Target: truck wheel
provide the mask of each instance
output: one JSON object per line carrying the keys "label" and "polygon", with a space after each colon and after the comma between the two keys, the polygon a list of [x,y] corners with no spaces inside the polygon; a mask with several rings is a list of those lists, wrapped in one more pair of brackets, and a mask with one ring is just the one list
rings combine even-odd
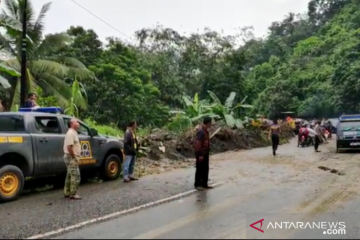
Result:
{"label": "truck wheel", "polygon": [[24,185],[25,179],[23,174],[21,170],[17,167],[13,165],[7,165],[1,168],[0,169],[0,202],[7,202],[15,200],[19,197],[22,192]]}
{"label": "truck wheel", "polygon": [[119,156],[115,154],[110,154],[106,159],[103,167],[102,176],[105,180],[113,180],[119,178],[121,170],[121,160]]}

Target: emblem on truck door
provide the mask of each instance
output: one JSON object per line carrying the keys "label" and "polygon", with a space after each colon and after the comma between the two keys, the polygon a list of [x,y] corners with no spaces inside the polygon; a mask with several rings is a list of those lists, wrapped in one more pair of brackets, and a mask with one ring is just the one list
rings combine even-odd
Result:
{"label": "emblem on truck door", "polygon": [[96,163],[96,159],[93,159],[92,153],[91,146],[89,141],[80,141],[81,150],[80,155],[80,163],[81,165],[94,164]]}
{"label": "emblem on truck door", "polygon": [[81,157],[79,158],[84,159],[92,159],[92,155],[91,146],[89,141],[82,141],[80,142],[81,146],[81,150],[80,155]]}

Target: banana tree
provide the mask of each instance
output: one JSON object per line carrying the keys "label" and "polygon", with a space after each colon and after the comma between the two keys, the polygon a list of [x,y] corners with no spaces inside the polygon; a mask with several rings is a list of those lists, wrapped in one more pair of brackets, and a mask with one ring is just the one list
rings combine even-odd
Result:
{"label": "banana tree", "polygon": [[70,99],[68,107],[66,108],[64,112],[69,115],[76,116],[74,117],[79,117],[79,108],[86,110],[87,108],[87,100],[86,102],[87,96],[84,86],[75,79],[73,83],[72,84],[71,91],[72,89],[72,95]]}
{"label": "banana tree", "polygon": [[[2,63],[0,63],[0,74],[3,73],[4,73],[12,77],[20,77],[21,75],[20,73],[13,69],[9,67]],[[11,88],[11,85],[8,80],[4,77],[0,75],[0,83],[5,89],[10,88]]]}
{"label": "banana tree", "polygon": [[208,116],[212,118],[216,118],[219,117],[218,115],[213,113],[210,104],[205,100],[200,100],[198,94],[197,92],[192,99],[187,96],[183,96],[184,110],[173,110],[169,113],[176,114],[176,118],[181,119],[182,119],[182,122],[186,122],[188,126],[199,123],[204,116]]}
{"label": "banana tree", "polygon": [[246,97],[239,103],[234,106],[236,96],[236,92],[231,92],[229,96],[226,100],[224,104],[222,104],[218,97],[212,91],[208,91],[208,93],[213,102],[211,106],[212,112],[217,115],[221,117],[225,122],[227,126],[232,127],[243,128],[243,122],[240,118],[236,118],[235,115],[235,110],[241,108],[253,108],[253,106],[252,105],[244,104],[245,100],[246,102],[247,97]]}

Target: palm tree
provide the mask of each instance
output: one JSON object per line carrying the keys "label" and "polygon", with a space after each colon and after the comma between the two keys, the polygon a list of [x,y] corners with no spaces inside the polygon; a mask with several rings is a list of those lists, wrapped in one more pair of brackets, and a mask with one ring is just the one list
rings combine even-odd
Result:
{"label": "palm tree", "polygon": [[[26,76],[27,82],[27,89],[34,91],[38,86],[42,88],[45,94],[49,94],[55,96],[59,102],[59,106],[67,106],[72,96],[72,89],[63,79],[74,79],[76,75],[78,80],[93,78],[94,74],[85,67],[81,62],[76,59],[62,56],[51,56],[51,50],[60,45],[68,43],[70,40],[69,36],[64,33],[60,33],[49,35],[43,38],[44,23],[44,19],[51,6],[51,3],[44,4],[37,17],[34,11],[31,1],[27,0],[27,33],[28,37],[27,46],[27,72]],[[0,15],[16,22],[11,22],[14,26],[9,27],[9,20],[6,24],[0,21],[0,47],[3,58],[2,63],[20,73],[21,51],[21,31],[15,28],[20,22],[21,25],[24,8],[24,0],[3,0],[4,9]],[[11,82],[12,87],[11,102],[12,107],[19,102],[20,88],[20,80]]]}

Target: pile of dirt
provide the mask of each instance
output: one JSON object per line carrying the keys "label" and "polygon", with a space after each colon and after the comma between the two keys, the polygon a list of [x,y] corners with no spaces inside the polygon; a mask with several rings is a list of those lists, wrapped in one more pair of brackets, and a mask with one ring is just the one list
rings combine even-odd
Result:
{"label": "pile of dirt", "polygon": [[[141,148],[140,153],[145,157],[152,160],[170,159],[173,160],[183,160],[194,157],[193,146],[194,138],[197,131],[195,127],[180,135],[174,134],[162,129],[156,129],[148,136],[139,140]],[[232,150],[250,149],[260,147],[264,147],[272,144],[268,138],[269,128],[265,129],[261,127],[252,127],[240,129],[230,129],[226,127],[214,125],[209,133],[213,135],[211,139],[211,154],[219,153]],[[286,124],[281,126],[282,133],[280,142],[285,143],[294,136],[293,131],[288,124]]]}

